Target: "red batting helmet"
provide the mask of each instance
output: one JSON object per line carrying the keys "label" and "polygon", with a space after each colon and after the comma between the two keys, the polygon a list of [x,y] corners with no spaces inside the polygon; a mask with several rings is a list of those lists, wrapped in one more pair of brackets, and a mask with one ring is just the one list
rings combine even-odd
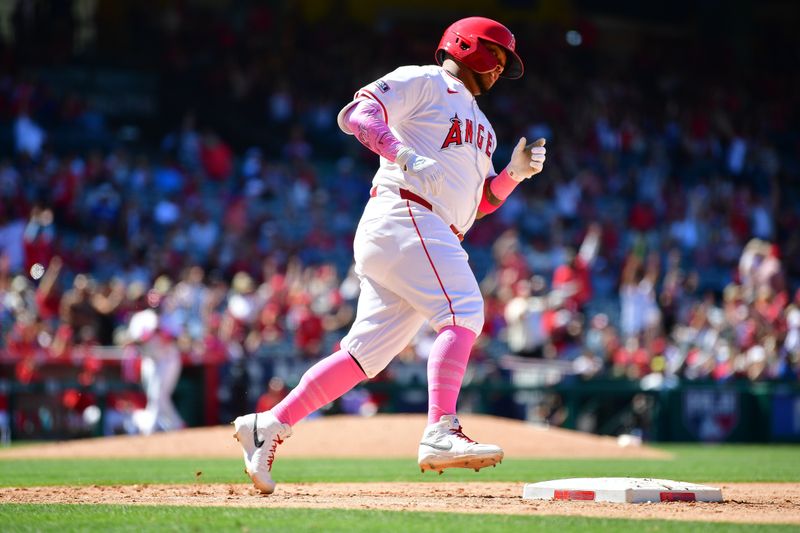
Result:
{"label": "red batting helmet", "polygon": [[515,38],[508,28],[496,21],[482,17],[469,17],[457,21],[448,27],[445,31],[438,46],[435,57],[438,64],[443,63],[446,52],[471,69],[479,73],[484,73],[493,70],[498,64],[497,59],[482,42],[489,42],[494,43],[506,50],[507,56],[506,64],[501,76],[512,79],[516,79],[522,76],[524,69],[522,61],[515,51]]}

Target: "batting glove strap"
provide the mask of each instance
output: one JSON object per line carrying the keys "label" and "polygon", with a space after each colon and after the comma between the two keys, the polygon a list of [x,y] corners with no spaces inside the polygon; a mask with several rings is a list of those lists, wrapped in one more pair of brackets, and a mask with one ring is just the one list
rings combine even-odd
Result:
{"label": "batting glove strap", "polygon": [[404,172],[409,171],[409,162],[412,167],[417,157],[417,155],[413,149],[404,146],[398,150],[395,158],[395,162],[401,167]]}
{"label": "batting glove strap", "polygon": [[418,192],[428,195],[439,195],[444,179],[444,171],[440,164],[434,159],[422,156],[416,153],[413,149],[407,147],[403,147],[398,150],[395,161],[408,176],[416,179],[409,180],[413,188],[417,189]]}

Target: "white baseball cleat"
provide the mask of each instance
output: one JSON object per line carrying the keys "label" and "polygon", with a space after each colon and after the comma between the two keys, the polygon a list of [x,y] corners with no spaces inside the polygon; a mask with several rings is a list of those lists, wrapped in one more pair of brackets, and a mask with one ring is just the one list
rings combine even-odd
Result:
{"label": "white baseball cleat", "polygon": [[252,480],[256,488],[263,494],[270,494],[274,492],[276,484],[271,476],[271,470],[277,446],[292,434],[291,426],[281,423],[270,411],[255,413],[238,417],[234,420],[235,432],[233,436],[238,440],[243,450],[245,472]]}
{"label": "white baseball cleat", "polygon": [[495,445],[477,443],[464,434],[458,420],[455,415],[445,415],[440,417],[440,421],[427,426],[424,432],[419,446],[418,463],[423,473],[427,470],[437,471],[441,474],[445,468],[469,468],[479,471],[482,467],[495,466],[502,461],[504,454],[501,448]]}

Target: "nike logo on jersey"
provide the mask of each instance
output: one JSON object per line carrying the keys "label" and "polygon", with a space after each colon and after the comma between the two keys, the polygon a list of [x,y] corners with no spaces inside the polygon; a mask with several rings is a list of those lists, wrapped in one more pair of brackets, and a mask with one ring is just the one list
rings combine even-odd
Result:
{"label": "nike logo on jersey", "polygon": [[452,90],[449,88],[447,88],[447,92],[450,94],[456,94],[459,92],[456,90]]}
{"label": "nike logo on jersey", "polygon": [[439,444],[427,442],[422,441],[420,444],[442,451],[449,451],[453,446],[452,442],[448,441],[442,444]]}

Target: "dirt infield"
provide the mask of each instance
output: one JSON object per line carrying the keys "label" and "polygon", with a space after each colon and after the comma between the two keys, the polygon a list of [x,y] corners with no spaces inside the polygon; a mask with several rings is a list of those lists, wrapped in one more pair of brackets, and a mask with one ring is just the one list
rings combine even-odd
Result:
{"label": "dirt infield", "polygon": [[796,484],[764,484],[726,483],[721,485],[726,502],[720,503],[697,503],[619,504],[584,502],[553,502],[521,500],[522,483],[343,483],[279,484],[276,493],[270,496],[260,496],[249,485],[209,484],[198,483],[193,485],[140,485],[122,486],[58,487],[0,488],[0,503],[41,503],[209,506],[244,507],[325,508],[403,511],[452,512],[524,515],[567,515],[612,518],[758,523],[800,524],[800,487]]}
{"label": "dirt infield", "polygon": [[[62,503],[310,508],[377,509],[381,510],[480,513],[526,515],[574,515],[609,518],[658,519],[727,522],[800,524],[800,485],[787,483],[710,483],[721,488],[725,501],[717,504],[703,503],[613,504],[586,502],[550,502],[522,500],[523,483],[464,483],[442,482],[410,483],[279,483],[275,494],[268,497],[259,495],[249,484],[204,484],[200,476],[196,484],[68,487],[0,488],[0,503]],[[425,419],[418,415],[382,415],[371,418],[328,417],[302,423],[295,427],[295,435],[281,446],[278,457],[413,457]],[[22,458],[127,457],[241,457],[230,426],[192,429],[147,437],[117,437],[30,446],[0,451],[0,459]],[[482,416],[463,416],[462,422],[468,434],[478,440],[497,443],[504,448],[507,457],[534,458],[669,458],[670,454],[646,447],[620,447],[615,439],[559,429],[538,428],[511,420]]]}

